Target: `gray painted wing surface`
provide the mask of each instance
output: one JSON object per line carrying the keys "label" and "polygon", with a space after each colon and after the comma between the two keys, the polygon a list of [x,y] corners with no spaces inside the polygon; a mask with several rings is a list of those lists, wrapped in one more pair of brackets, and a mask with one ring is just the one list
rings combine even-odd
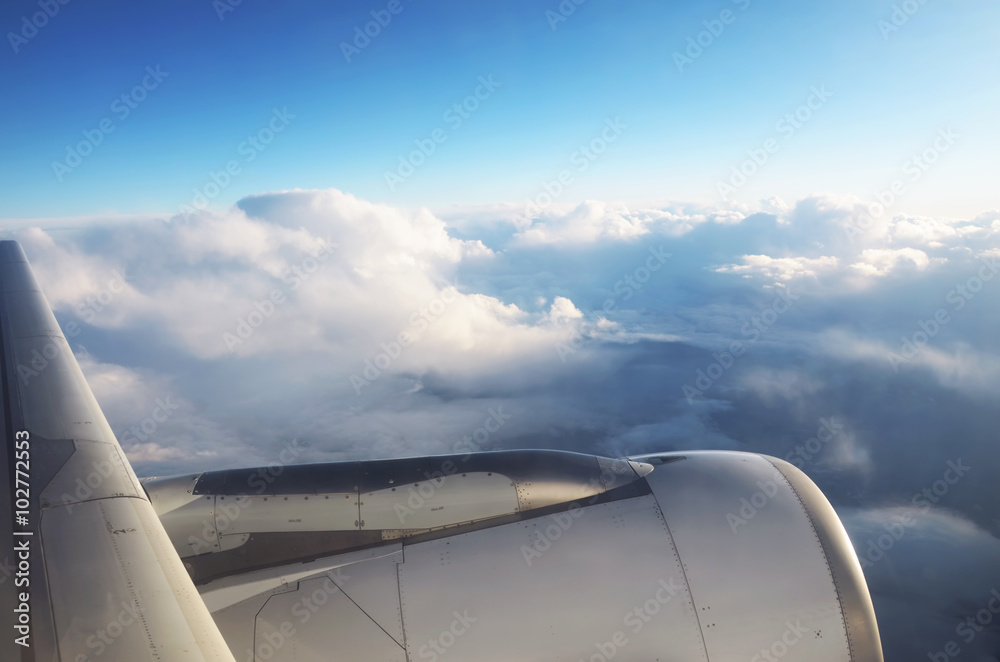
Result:
{"label": "gray painted wing surface", "polygon": [[[17,615],[18,623],[30,628],[21,646],[5,636],[0,644],[0,658],[5,660],[83,662],[97,659],[228,662],[234,660],[130,467],[42,293],[18,243],[6,240],[0,243],[0,330],[5,482],[3,510],[8,518],[13,497],[27,496],[26,521],[3,521],[15,533],[0,554],[28,565],[21,585],[2,584],[3,607],[27,603],[27,617]],[[30,467],[27,477],[11,474],[26,459]],[[13,631],[12,612],[4,609],[6,632]]]}
{"label": "gray painted wing surface", "polygon": [[708,661],[682,564],[652,496],[645,496],[585,507],[535,519],[405,547],[405,562],[399,565],[399,581],[406,645],[410,660],[545,661],[590,659]]}

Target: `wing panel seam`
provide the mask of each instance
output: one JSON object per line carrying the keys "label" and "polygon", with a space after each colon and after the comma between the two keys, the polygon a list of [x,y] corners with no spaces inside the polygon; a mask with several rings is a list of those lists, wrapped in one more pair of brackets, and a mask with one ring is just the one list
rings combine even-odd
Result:
{"label": "wing panel seam", "polygon": [[[699,616],[694,594],[689,579],[674,538],[662,508],[660,505],[654,490],[650,490],[650,492],[674,552],[675,558],[682,575],[690,597],[699,634],[702,644],[705,661],[710,662],[710,658],[702,624]],[[641,478],[642,482],[646,482],[646,478]]]}
{"label": "wing panel seam", "polygon": [[825,547],[818,533],[816,523],[798,492],[780,469],[768,458],[761,455],[772,467],[783,482],[787,485],[799,504],[809,523],[814,537],[819,547],[837,598],[841,619],[848,649],[849,659],[854,662],[856,658],[850,631],[847,621],[841,589],[838,582]]}

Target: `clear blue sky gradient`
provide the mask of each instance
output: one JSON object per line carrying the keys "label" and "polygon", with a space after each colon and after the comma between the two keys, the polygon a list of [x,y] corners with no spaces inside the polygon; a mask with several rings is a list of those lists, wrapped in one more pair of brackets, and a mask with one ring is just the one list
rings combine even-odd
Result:
{"label": "clear blue sky gradient", "polygon": [[[820,191],[870,198],[902,175],[905,160],[931,146],[938,128],[950,126],[959,137],[917,183],[911,183],[893,211],[968,217],[998,206],[995,153],[1000,142],[997,110],[1000,99],[1000,6],[994,0],[908,2],[912,12],[897,30],[883,34],[878,21],[891,20],[894,2],[850,0],[832,3],[717,1],[688,4],[586,0],[553,29],[549,19],[561,6],[555,1],[433,2],[402,0],[390,23],[348,62],[340,47],[389,2],[244,1],[219,17],[220,1],[69,2],[24,42],[22,18],[40,12],[38,3],[16,0],[0,8],[0,87],[3,91],[0,172],[0,218],[39,218],[121,213],[175,213],[233,159],[240,170],[211,202],[226,207],[247,194],[294,188],[338,188],[366,199],[406,206],[522,202],[567,168],[575,175],[559,201],[599,199],[645,204],[672,199],[722,202],[716,184],[770,137],[779,147],[733,198],[744,203],[777,194],[789,201]],[[570,164],[573,151],[598,136],[607,119],[617,117],[628,127],[584,173]],[[384,174],[438,127],[446,137],[411,175],[391,191]],[[107,117],[115,128],[60,181],[52,166]],[[806,101],[813,86],[823,86],[834,95],[789,137],[776,131],[776,123]],[[475,92],[480,75],[501,83],[457,128],[444,119],[447,110]],[[726,9],[733,20],[680,72],[674,58]],[[169,73],[125,118],[111,104],[143,81],[147,66]],[[296,116],[261,152],[240,144],[267,125],[276,107]]]}

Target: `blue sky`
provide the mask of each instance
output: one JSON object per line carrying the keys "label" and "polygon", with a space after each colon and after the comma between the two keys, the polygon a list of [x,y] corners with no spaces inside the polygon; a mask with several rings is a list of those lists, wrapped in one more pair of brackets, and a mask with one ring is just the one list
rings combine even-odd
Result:
{"label": "blue sky", "polygon": [[[207,0],[184,2],[66,4],[25,42],[10,35],[25,32],[22,18],[40,11],[35,2],[6,2],[0,17],[5,34],[0,82],[4,89],[0,219],[175,212],[234,158],[244,167],[212,201],[224,208],[247,194],[270,190],[335,187],[373,201],[435,208],[525,201],[570,164],[572,152],[595,138],[607,118],[619,118],[628,128],[586,172],[577,173],[559,201],[618,200],[635,204],[668,200],[721,201],[717,184],[769,138],[778,138],[779,148],[733,197],[745,203],[775,195],[790,201],[818,191],[871,198],[900,174],[904,161],[928,148],[940,127],[952,127],[960,139],[896,204],[896,211],[970,217],[996,205],[991,159],[1000,134],[995,118],[1000,58],[996,29],[1000,10],[992,1],[913,3],[899,30],[880,29],[879,20],[892,20],[893,2],[797,3],[793,2],[615,3],[587,0],[557,23],[558,2],[425,3],[401,0],[398,14],[348,62],[340,47],[388,3],[266,3],[248,0],[224,12]],[[384,175],[439,126],[448,136],[411,176],[391,190]],[[239,151],[240,143],[265,127],[274,108],[286,108],[295,118],[251,163]],[[52,167],[107,116],[115,127],[62,181]],[[448,126],[443,113],[475,91],[479,76],[491,76],[499,85],[458,128]],[[774,125],[806,101],[813,86],[825,86],[832,96],[792,135],[779,134]],[[124,118],[110,105],[141,82],[149,65],[169,74]],[[705,23],[723,28],[681,72],[674,58],[705,30]],[[712,23],[731,11],[729,24]]]}

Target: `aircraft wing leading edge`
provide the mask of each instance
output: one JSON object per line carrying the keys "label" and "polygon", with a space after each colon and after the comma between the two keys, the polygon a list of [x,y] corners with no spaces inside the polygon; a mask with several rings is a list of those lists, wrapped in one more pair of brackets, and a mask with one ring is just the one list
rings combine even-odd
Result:
{"label": "aircraft wing leading edge", "polygon": [[0,653],[3,660],[83,662],[101,658],[123,660],[233,662],[233,657],[180,560],[108,424],[17,242],[1,241],[0,246],[0,347],[4,449],[2,463],[7,486],[3,491],[0,524],[13,535],[4,535],[2,588],[3,636]]}

